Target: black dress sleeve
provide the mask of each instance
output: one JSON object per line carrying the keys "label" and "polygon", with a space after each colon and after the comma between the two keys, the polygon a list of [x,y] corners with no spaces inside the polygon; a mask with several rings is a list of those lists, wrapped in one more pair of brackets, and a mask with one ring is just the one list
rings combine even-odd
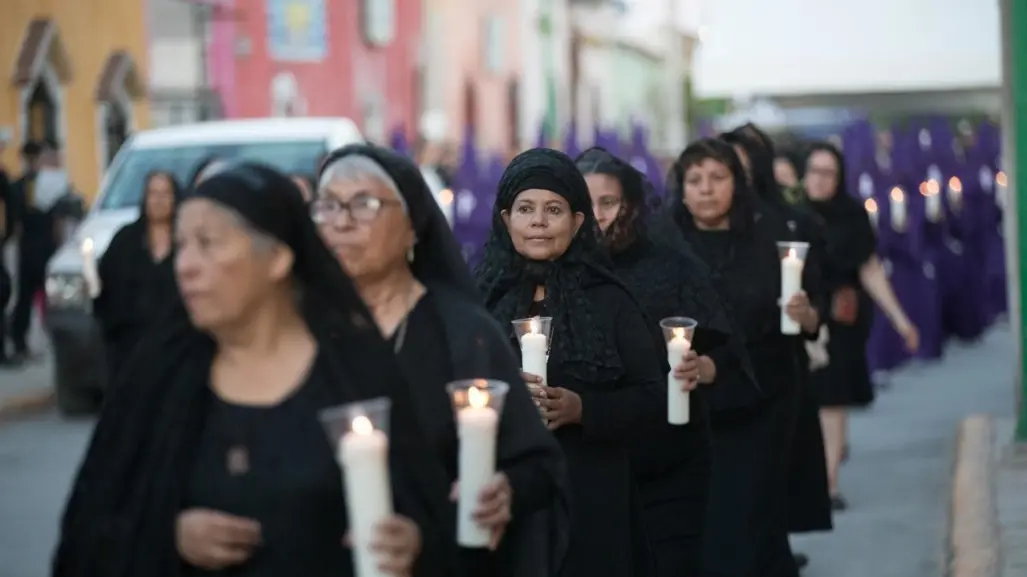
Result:
{"label": "black dress sleeve", "polygon": [[600,310],[616,311],[614,329],[616,333],[613,338],[624,369],[619,385],[615,390],[588,392],[581,394],[582,410],[581,424],[585,437],[600,440],[617,440],[643,430],[649,423],[665,418],[667,408],[666,379],[658,346],[642,312],[627,294],[617,291],[609,291],[603,300],[620,301],[599,303]]}

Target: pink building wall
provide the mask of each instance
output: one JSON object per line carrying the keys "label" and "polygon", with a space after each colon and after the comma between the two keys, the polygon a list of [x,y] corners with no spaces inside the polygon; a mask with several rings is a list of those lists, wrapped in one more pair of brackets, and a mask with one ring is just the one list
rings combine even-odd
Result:
{"label": "pink building wall", "polygon": [[224,117],[231,118],[237,116],[235,63],[236,53],[236,15],[235,0],[221,0],[209,25],[209,40],[207,58],[208,83],[221,96]]}
{"label": "pink building wall", "polygon": [[[493,152],[509,152],[518,127],[512,122],[513,110],[520,104],[510,94],[511,81],[519,80],[522,64],[520,29],[522,3],[505,0],[432,0],[432,9],[444,14],[446,35],[441,62],[428,65],[448,67],[444,75],[445,107],[449,140],[463,141],[468,122],[473,123],[477,146]],[[485,59],[485,21],[490,15],[499,16],[503,22],[501,35],[503,47],[500,70],[487,71]]]}
{"label": "pink building wall", "polygon": [[220,91],[224,102],[226,116],[230,118],[265,117],[273,114],[271,83],[281,73],[292,74],[305,106],[296,113],[308,116],[346,116],[365,129],[365,101],[377,100],[387,131],[398,125],[414,128],[419,116],[417,71],[421,23],[421,5],[419,1],[397,0],[393,39],[387,46],[375,47],[365,43],[360,11],[362,2],[355,0],[325,0],[326,52],[323,58],[309,61],[279,61],[271,56],[268,34],[268,0],[234,0],[233,18],[225,18],[212,25],[212,41],[207,56],[212,85]]}

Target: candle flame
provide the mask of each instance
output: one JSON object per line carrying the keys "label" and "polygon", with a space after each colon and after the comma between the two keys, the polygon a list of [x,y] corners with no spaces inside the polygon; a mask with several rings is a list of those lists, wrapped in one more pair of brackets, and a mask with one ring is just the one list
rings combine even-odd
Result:
{"label": "candle flame", "polygon": [[924,196],[928,196],[929,192],[928,191],[928,184],[926,181],[922,181],[919,186],[919,190],[920,194]]}
{"label": "candle flame", "polygon": [[488,392],[478,388],[479,387],[470,387],[468,390],[468,403],[471,408],[479,409],[488,406],[489,398]]}
{"label": "candle flame", "polygon": [[440,191],[439,196],[439,200],[442,204],[447,205],[452,204],[454,197],[453,192],[447,188]]}
{"label": "candle flame", "polygon": [[673,339],[685,339],[685,329],[682,327],[676,327],[672,329]]}
{"label": "candle flame", "polygon": [[82,241],[81,247],[82,253],[91,253],[94,248],[94,242],[91,237],[87,237]]}
{"label": "candle flame", "polygon": [[960,179],[954,176],[948,181],[948,186],[950,190],[956,193],[962,192],[962,185]]}
{"label": "candle flame", "polygon": [[351,430],[358,435],[369,435],[373,433],[374,427],[372,423],[368,417],[362,415],[354,418],[351,425]]}
{"label": "candle flame", "polygon": [[1003,187],[1007,187],[1007,174],[1003,171],[998,171],[995,176],[995,180],[997,185]]}
{"label": "candle flame", "polygon": [[928,181],[927,186],[927,191],[929,195],[937,195],[940,191],[940,185],[938,181],[932,179],[932,180]]}
{"label": "candle flame", "polygon": [[531,334],[539,334],[541,331],[541,323],[538,317],[530,319],[529,324],[529,330]]}
{"label": "candle flame", "polygon": [[892,201],[899,203],[904,202],[905,199],[903,190],[897,186],[891,189],[890,193],[890,197]]}
{"label": "candle flame", "polygon": [[866,200],[864,203],[865,210],[869,213],[878,213],[878,207],[877,202],[871,198]]}

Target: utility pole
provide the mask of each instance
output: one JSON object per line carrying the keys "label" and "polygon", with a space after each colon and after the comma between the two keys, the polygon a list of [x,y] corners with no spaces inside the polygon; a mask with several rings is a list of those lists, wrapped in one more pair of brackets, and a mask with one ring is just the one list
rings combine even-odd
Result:
{"label": "utility pole", "polygon": [[1010,317],[1017,345],[1016,397],[1018,410],[1015,440],[1019,443],[1027,443],[1027,366],[1024,361],[1027,356],[1027,344],[1022,336],[1026,318],[1023,305],[1027,300],[1027,270],[1023,260],[1027,252],[1027,203],[1018,197],[1021,175],[1027,183],[1027,36],[1021,33],[1027,26],[1027,0],[1001,0],[1002,45],[1004,77],[1003,88],[1003,167],[1008,178],[1009,200],[1005,215],[1005,232],[1010,294]]}

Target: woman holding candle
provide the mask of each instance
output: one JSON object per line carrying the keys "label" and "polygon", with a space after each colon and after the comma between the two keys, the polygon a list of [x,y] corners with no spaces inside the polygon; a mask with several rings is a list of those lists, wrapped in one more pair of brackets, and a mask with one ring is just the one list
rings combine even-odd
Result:
{"label": "woman holding candle", "polygon": [[825,284],[831,295],[831,308],[826,323],[830,336],[827,346],[829,365],[813,372],[814,388],[820,400],[820,416],[824,434],[830,493],[834,510],[843,510],[847,505],[839,489],[839,471],[847,444],[847,412],[853,408],[868,406],[874,400],[874,392],[866,362],[866,345],[873,315],[871,298],[879,304],[912,352],[918,347],[918,334],[899,304],[876,253],[876,237],[862,203],[847,192],[843,156],[831,143],[819,142],[811,145],[806,163],[804,179],[808,206],[823,220],[826,239]]}
{"label": "woman holding candle", "polygon": [[101,327],[108,362],[107,373],[110,382],[114,383],[143,335],[158,317],[157,313],[174,301],[177,293],[173,272],[172,227],[176,207],[181,199],[181,190],[173,175],[163,171],[154,171],[146,177],[138,218],[118,231],[100,260],[98,268],[100,294],[94,301],[93,311]]}
{"label": "woman holding candle", "polygon": [[383,396],[392,398],[388,459],[395,513],[379,523],[374,545],[382,575],[451,577],[454,552],[442,534],[447,528],[446,480],[440,463],[424,442],[406,381],[393,367],[392,351],[379,334],[354,287],[321,242],[297,188],[287,177],[261,165],[238,165],[205,180],[181,206],[175,226],[175,274],[181,296],[142,341],[133,361],[124,368],[121,382],[108,399],[69,497],[53,568],[55,577],[114,575],[162,577],[217,574],[334,577],[355,575],[346,540],[348,507],[358,508],[361,503],[346,502],[339,468],[317,414],[326,407]]}
{"label": "woman holding candle", "polygon": [[412,390],[427,438],[445,464],[451,481],[458,482],[458,438],[446,384],[459,379],[494,378],[512,385],[505,398],[498,430],[496,473],[480,495],[476,517],[491,533],[490,549],[502,547],[495,555],[464,551],[465,575],[479,573],[541,577],[555,575],[566,549],[567,517],[565,462],[557,444],[540,421],[526,389],[522,387],[517,362],[505,334],[486,311],[449,226],[415,163],[389,149],[370,145],[351,145],[330,154],[322,168],[317,198],[311,210],[323,239],[354,281],[381,331],[389,339],[402,368],[416,385]]}
{"label": "woman holding candle", "polygon": [[552,317],[552,337],[545,384],[535,375],[525,375],[541,413],[563,448],[570,474],[572,506],[570,547],[562,576],[571,577],[629,577],[647,574],[651,560],[644,543],[629,451],[633,438],[645,438],[649,430],[667,419],[666,371],[656,331],[647,322],[638,304],[615,274],[598,241],[598,229],[590,205],[588,186],[570,158],[562,153],[538,147],[515,156],[501,178],[493,211],[493,225],[476,277],[486,296],[486,306],[504,327],[516,319],[538,316]]}
{"label": "woman holding candle", "polygon": [[[697,257],[683,237],[675,248],[662,246],[648,236],[649,212],[646,200],[648,184],[643,174],[626,162],[600,148],[592,148],[575,160],[588,184],[603,243],[610,250],[616,273],[634,294],[653,325],[661,319],[684,315],[698,322],[688,355],[673,363],[683,386],[694,390],[697,383],[714,384],[718,374],[739,373],[754,382],[744,342],[733,328],[729,315],[711,280],[708,267]],[[690,420],[686,426],[674,426],[664,423],[650,430],[650,436],[633,446],[633,462],[639,482],[647,533],[655,556],[657,575],[664,577],[699,576],[702,532],[706,512],[711,463],[711,443],[706,403],[702,389],[690,393]]]}
{"label": "woman holding candle", "polygon": [[[704,537],[703,575],[734,577],[792,577],[798,573],[787,542],[787,483],[798,399],[799,361],[804,337],[782,334],[780,323],[781,268],[775,242],[790,236],[787,222],[749,191],[743,167],[732,147],[719,139],[704,139],[689,145],[674,164],[668,177],[670,202],[657,222],[659,238],[685,237],[712,270],[714,280],[735,315],[759,384],[741,375],[720,375],[705,397],[709,398],[714,455],[710,499]],[[819,325],[818,315],[803,291],[784,304],[788,314],[808,334],[815,335]],[[816,295],[818,274],[812,262],[803,270],[803,290]]]}
{"label": "woman holding candle", "polygon": [[[789,529],[791,533],[830,531],[833,527],[823,435],[819,417],[819,405],[808,370],[799,370],[798,375],[799,406],[789,473],[788,504]],[[824,259],[824,240],[822,226],[814,212],[802,204],[803,195],[800,187],[786,189],[777,179],[775,173],[775,146],[769,136],[750,122],[724,135],[723,139],[732,144],[744,166],[754,193],[786,220],[792,235],[779,241],[795,240],[808,243],[809,249],[805,261],[819,263]],[[809,350],[813,351],[813,358],[823,358],[823,346],[809,340],[800,352],[800,367],[807,368],[811,364]],[[828,299],[826,293],[811,295],[810,299],[819,312],[824,310]],[[808,557],[801,552],[794,555],[800,568],[808,564]],[[782,266],[787,266],[790,259],[782,259]]]}

